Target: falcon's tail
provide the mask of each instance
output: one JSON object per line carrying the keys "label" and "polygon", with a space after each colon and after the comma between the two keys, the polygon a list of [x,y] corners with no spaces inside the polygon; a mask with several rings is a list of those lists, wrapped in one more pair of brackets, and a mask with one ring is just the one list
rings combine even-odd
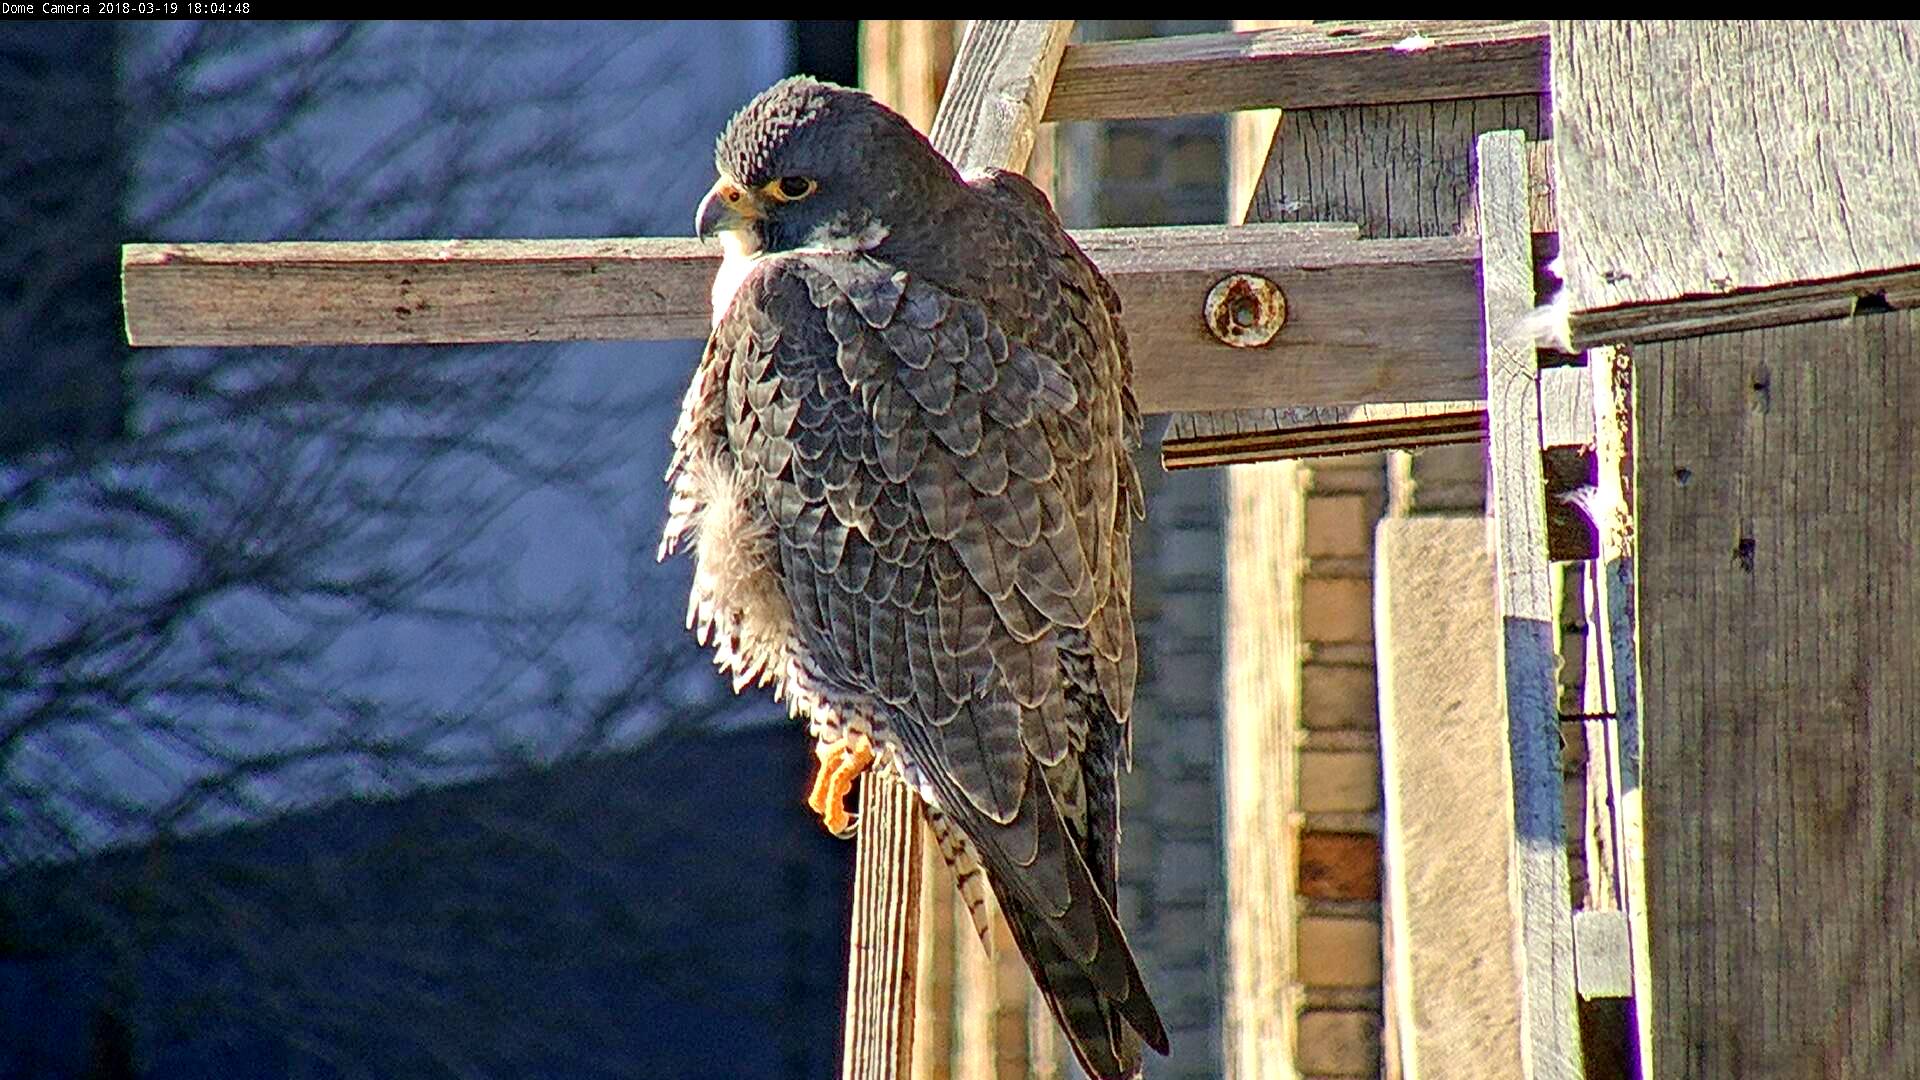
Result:
{"label": "falcon's tail", "polygon": [[1128,970],[1129,993],[1126,1002],[1116,1002],[1102,993],[1082,963],[1070,958],[1053,940],[1045,919],[1033,919],[1018,908],[1006,915],[1009,928],[1051,1011],[1065,1033],[1080,1064],[1092,1080],[1133,1080],[1142,1074],[1141,1035],[1162,1055],[1168,1052],[1167,1036],[1115,924],[1114,929],[1120,960]]}

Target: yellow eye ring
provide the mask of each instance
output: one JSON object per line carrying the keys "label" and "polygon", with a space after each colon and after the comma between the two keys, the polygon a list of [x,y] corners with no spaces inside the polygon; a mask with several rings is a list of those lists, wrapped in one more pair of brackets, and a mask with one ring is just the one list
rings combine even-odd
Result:
{"label": "yellow eye ring", "polygon": [[783,203],[799,201],[812,195],[818,188],[817,182],[810,178],[788,176],[776,179],[762,186],[762,191],[773,201]]}

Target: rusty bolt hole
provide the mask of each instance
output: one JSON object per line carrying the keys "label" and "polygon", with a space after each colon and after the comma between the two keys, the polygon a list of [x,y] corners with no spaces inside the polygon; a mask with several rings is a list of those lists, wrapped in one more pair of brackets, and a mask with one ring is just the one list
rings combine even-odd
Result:
{"label": "rusty bolt hole", "polygon": [[1213,285],[1206,299],[1205,322],[1213,336],[1224,344],[1242,348],[1261,347],[1272,341],[1286,321],[1286,303],[1284,295],[1276,284],[1260,275],[1235,272]]}

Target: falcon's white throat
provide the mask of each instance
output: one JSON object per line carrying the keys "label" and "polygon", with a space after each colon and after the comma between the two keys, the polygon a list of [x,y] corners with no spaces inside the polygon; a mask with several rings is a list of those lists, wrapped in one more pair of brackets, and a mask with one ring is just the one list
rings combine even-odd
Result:
{"label": "falcon's white throat", "polygon": [[[724,250],[723,261],[712,286],[712,325],[717,328],[736,294],[749,274],[768,253],[753,244],[755,237],[746,230],[729,230],[718,234]],[[877,222],[869,220],[855,233],[843,234],[823,229],[809,245],[782,254],[858,253],[872,250],[887,239],[889,230]]]}
{"label": "falcon's white throat", "polygon": [[712,325],[717,328],[738,290],[764,253],[761,249],[747,247],[754,237],[744,231],[727,230],[719,235],[724,250],[723,261],[714,281],[711,292],[712,312]]}

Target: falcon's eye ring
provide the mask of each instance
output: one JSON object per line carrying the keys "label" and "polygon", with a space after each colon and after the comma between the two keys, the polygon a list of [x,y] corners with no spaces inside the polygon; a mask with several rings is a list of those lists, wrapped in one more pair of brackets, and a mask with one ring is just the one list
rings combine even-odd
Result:
{"label": "falcon's eye ring", "polygon": [[778,202],[794,202],[807,198],[817,190],[817,182],[810,178],[788,176],[769,182],[763,189],[769,197]]}

